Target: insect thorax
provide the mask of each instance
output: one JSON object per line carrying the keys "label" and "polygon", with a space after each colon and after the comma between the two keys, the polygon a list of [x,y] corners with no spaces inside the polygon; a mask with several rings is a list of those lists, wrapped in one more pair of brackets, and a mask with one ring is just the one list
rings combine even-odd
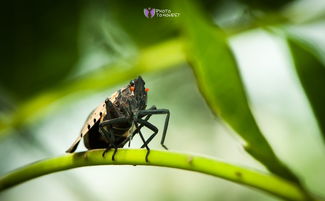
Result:
{"label": "insect thorax", "polygon": [[138,95],[137,92],[132,91],[127,87],[122,89],[121,89],[114,93],[110,98],[110,100],[113,104],[117,110],[116,112],[119,114],[115,114],[119,117],[125,117],[130,118],[134,115],[138,113],[139,110],[142,110],[146,108],[146,100],[147,102],[146,96],[144,97]]}

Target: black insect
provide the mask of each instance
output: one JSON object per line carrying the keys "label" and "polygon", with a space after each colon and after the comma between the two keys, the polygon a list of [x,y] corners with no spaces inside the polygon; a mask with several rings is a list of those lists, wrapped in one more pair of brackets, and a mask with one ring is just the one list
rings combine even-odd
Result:
{"label": "black insect", "polygon": [[[148,163],[148,158],[150,151],[148,144],[158,133],[158,128],[149,122],[148,121],[152,115],[161,114],[166,114],[164,128],[161,140],[161,144],[166,150],[167,148],[164,144],[167,129],[169,121],[170,113],[168,109],[158,109],[154,106],[146,110],[148,88],[145,88],[145,82],[139,75],[139,77],[131,81],[126,87],[119,90],[97,107],[89,116],[81,130],[80,135],[66,152],[71,153],[75,151],[81,139],[84,138],[84,143],[87,149],[107,148],[103,153],[103,157],[110,148],[115,148],[112,158],[113,161],[118,148],[122,148],[128,141],[129,143],[135,134],[139,134],[139,135],[143,142],[142,148],[147,148],[146,160]],[[146,141],[141,132],[141,127],[146,127],[153,132]]]}

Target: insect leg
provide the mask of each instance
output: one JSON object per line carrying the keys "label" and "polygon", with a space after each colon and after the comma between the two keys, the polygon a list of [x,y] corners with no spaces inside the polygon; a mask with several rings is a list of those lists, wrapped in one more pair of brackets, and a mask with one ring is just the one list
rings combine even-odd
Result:
{"label": "insect leg", "polygon": [[108,97],[105,101],[106,106],[106,110],[107,114],[105,115],[107,115],[107,119],[113,119],[113,117],[117,117],[118,115],[117,116],[116,106],[113,105],[113,104],[109,99]]}
{"label": "insect leg", "polygon": [[[137,128],[136,129],[132,134],[130,137],[129,144],[128,142],[128,147],[130,147],[131,141],[133,139],[134,135],[140,131],[143,126],[144,125],[139,124],[141,125]],[[152,114],[148,114],[144,120],[147,121],[150,119],[151,115]],[[150,107],[149,110],[155,110],[157,109],[155,105],[154,105]]]}
{"label": "insect leg", "polygon": [[[164,144],[165,139],[168,126],[169,123],[170,113],[168,109],[157,109],[155,110],[145,110],[139,111],[139,117],[147,115],[162,114],[166,114],[165,122],[164,124],[164,128],[160,144],[166,149],[168,149]],[[140,121],[143,121],[144,126],[148,127],[150,129],[153,125],[150,123],[141,119],[137,119]],[[151,142],[148,140],[153,140],[151,139],[155,136],[150,136],[150,137],[147,141],[147,143]],[[151,126],[149,127],[150,126],[145,126],[147,125],[146,124]]]}
{"label": "insect leg", "polygon": [[[150,152],[150,148],[148,147],[144,138],[140,130],[137,122],[135,122],[136,131],[137,129],[138,131],[138,132],[140,136],[140,137],[142,140],[147,150],[147,153],[145,158],[146,162],[149,162],[148,157]],[[141,148],[143,148],[142,146]]]}
{"label": "insect leg", "polygon": [[151,140],[156,136],[158,132],[158,128],[152,124],[142,119],[137,119],[139,120],[135,120],[142,126],[145,126],[146,127],[152,131],[154,132],[145,142],[144,140],[144,144],[140,147],[142,148],[146,147],[148,143],[150,143]]}
{"label": "insect leg", "polygon": [[[106,152],[113,146],[115,150],[112,156],[112,159],[114,162],[115,158],[114,158],[118,148],[115,142],[115,138],[114,134],[111,129],[112,125],[120,123],[126,123],[130,120],[124,117],[119,117],[121,118],[118,118],[107,120],[104,121],[99,124],[99,130],[102,132],[100,132],[103,136],[109,143],[108,147],[106,149],[103,153],[103,156],[105,156]],[[109,127],[107,128],[109,129],[104,129],[105,126]]]}
{"label": "insect leg", "polygon": [[[115,141],[115,137],[111,130],[111,129],[106,130],[102,127],[104,126],[99,126],[99,132],[104,138],[106,142],[109,146],[114,146]],[[106,153],[108,151],[106,150],[104,153]],[[106,154],[102,155],[104,156]]]}

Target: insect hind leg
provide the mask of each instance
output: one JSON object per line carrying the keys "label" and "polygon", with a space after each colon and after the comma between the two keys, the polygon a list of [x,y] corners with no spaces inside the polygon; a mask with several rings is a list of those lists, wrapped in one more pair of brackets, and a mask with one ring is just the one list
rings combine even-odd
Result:
{"label": "insect hind leg", "polygon": [[[112,154],[112,158],[113,162],[115,160],[115,156],[117,152],[118,146],[115,141],[115,136],[111,129],[112,127],[112,125],[120,123],[128,123],[129,121],[130,120],[124,117],[119,117],[121,118],[118,118],[107,120],[104,121],[99,124],[99,128],[100,132],[103,136],[105,140],[106,140],[108,145],[102,155],[104,157],[107,152],[113,147],[115,149],[113,155]],[[108,129],[104,129],[104,127],[108,127]]]}
{"label": "insect hind leg", "polygon": [[[111,159],[113,160],[111,161],[115,161],[115,156],[117,152],[118,148],[115,144],[114,149],[114,151]],[[105,157],[105,155],[111,148],[112,147],[107,147],[102,154],[102,157]]]}

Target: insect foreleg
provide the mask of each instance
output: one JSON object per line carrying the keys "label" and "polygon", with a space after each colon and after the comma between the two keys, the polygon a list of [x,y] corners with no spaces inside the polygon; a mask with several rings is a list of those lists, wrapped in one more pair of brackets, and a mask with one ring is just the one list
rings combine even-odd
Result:
{"label": "insect foreleg", "polygon": [[[160,144],[166,149],[168,149],[164,144],[165,139],[166,135],[166,132],[168,127],[170,115],[170,113],[168,109],[157,109],[155,110],[143,110],[139,111],[139,117],[147,115],[164,114],[166,114],[165,122],[164,124],[164,128]],[[139,123],[141,123],[141,121],[144,125],[145,126],[150,129],[153,125],[152,124],[141,119],[138,119]],[[146,141],[148,141],[150,138],[150,140],[155,136],[151,137]],[[152,125],[149,127],[145,125],[150,125],[148,124]],[[149,144],[150,141],[148,142]]]}
{"label": "insect foreleg", "polygon": [[[135,130],[130,137],[129,144],[128,142],[128,147],[130,147],[131,141],[136,133],[140,133],[139,132],[143,126],[144,125],[139,124],[141,125],[137,128]],[[144,120],[147,121],[150,119],[151,115],[152,114],[148,114],[148,116],[147,114]],[[157,109],[155,105],[153,105],[153,106],[148,109],[150,110],[155,110]]]}
{"label": "insect foreleg", "polygon": [[[136,119],[137,123],[138,123],[142,126],[144,126],[148,128],[149,129],[154,132],[145,142],[144,140],[144,144],[140,147],[142,148],[147,147],[147,144],[150,143],[151,140],[156,136],[158,132],[158,128],[152,124],[142,119],[138,119],[137,121]],[[139,133],[140,135],[140,131],[139,129]],[[140,136],[141,138],[141,135]]]}
{"label": "insect foreleg", "polygon": [[142,140],[144,144],[141,148],[143,148],[145,146],[147,150],[147,153],[145,158],[146,162],[149,162],[148,157],[150,152],[150,148],[147,146],[148,142],[147,144],[141,132],[141,130],[140,130],[137,122],[135,122],[136,131],[137,129],[138,131],[138,132],[140,136],[140,137]]}

